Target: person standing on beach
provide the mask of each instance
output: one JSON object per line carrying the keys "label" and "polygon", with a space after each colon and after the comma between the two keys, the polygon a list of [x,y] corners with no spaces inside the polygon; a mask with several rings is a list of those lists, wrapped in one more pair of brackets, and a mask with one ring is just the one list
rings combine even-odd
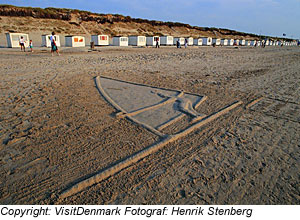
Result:
{"label": "person standing on beach", "polygon": [[31,52],[33,52],[33,45],[32,40],[30,40],[29,45]]}
{"label": "person standing on beach", "polygon": [[180,42],[179,39],[176,41],[176,44],[177,48],[181,48]]}
{"label": "person standing on beach", "polygon": [[52,32],[52,34],[50,38],[51,46],[51,55],[53,56],[54,51],[56,51],[56,53],[60,56],[58,48],[55,41],[55,32]]}
{"label": "person standing on beach", "polygon": [[261,45],[262,48],[264,48],[265,44],[265,40],[260,41],[262,42]]}
{"label": "person standing on beach", "polygon": [[159,38],[157,37],[155,38],[156,44],[156,48],[157,48],[161,47],[159,45]]}
{"label": "person standing on beach", "polygon": [[21,47],[21,52],[23,48],[24,52],[25,52],[25,41],[22,35],[19,41],[19,43]]}
{"label": "person standing on beach", "polygon": [[184,42],[185,48],[187,48],[188,42],[186,38],[185,40],[185,44]]}

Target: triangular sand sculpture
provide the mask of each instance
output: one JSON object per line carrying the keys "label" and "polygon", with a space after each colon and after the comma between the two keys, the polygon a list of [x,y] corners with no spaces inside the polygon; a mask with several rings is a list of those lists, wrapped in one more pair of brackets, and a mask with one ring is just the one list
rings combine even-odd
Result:
{"label": "triangular sand sculpture", "polygon": [[[198,106],[208,98],[208,97],[189,93],[185,93],[182,91],[170,90],[158,88],[102,77],[95,77],[95,83],[100,93],[111,105],[119,111],[115,116],[119,118],[126,118],[142,126],[156,135],[160,136],[160,141],[126,158],[119,163],[106,169],[91,177],[76,184],[62,192],[60,198],[64,198],[81,191],[85,188],[97,183],[103,180],[156,151],[162,148],[167,144],[185,136],[190,133],[242,104],[241,100],[232,104],[224,108],[219,111],[207,116],[196,111]],[[177,133],[169,135],[162,132],[164,128],[179,120],[186,115],[191,118],[192,125]]]}
{"label": "triangular sand sculpture", "polygon": [[205,116],[195,111],[195,109],[208,97],[188,93],[184,93],[181,91],[169,90],[130,83],[126,82],[102,77],[98,88],[103,96],[118,110],[117,117],[123,118],[127,118],[143,126],[155,134],[161,137],[166,135],[160,132],[164,128],[178,120],[186,114],[196,118]]}

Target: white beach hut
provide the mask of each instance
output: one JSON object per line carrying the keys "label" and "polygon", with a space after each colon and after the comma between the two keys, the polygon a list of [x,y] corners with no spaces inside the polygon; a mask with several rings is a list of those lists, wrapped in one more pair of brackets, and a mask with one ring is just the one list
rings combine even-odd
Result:
{"label": "white beach hut", "polygon": [[160,37],[160,44],[163,45],[168,46],[169,45],[173,45],[173,36],[164,36]]}
{"label": "white beach hut", "polygon": [[250,46],[251,41],[249,40],[245,40],[245,46]]}
{"label": "white beach hut", "polygon": [[269,40],[266,40],[265,43],[266,46],[269,46],[270,42]]}
{"label": "white beach hut", "polygon": [[188,37],[187,40],[188,45],[191,46],[193,45],[193,37]]}
{"label": "white beach hut", "polygon": [[[50,39],[52,35],[42,35],[42,45],[40,46],[45,47],[51,47],[51,43]],[[54,35],[54,39],[57,47],[60,47],[61,46],[60,42],[60,38],[59,35]]]}
{"label": "white beach hut", "polygon": [[261,46],[261,41],[256,41],[256,45],[259,46]]}
{"label": "white beach hut", "polygon": [[212,44],[215,44],[217,46],[221,45],[221,39],[215,38],[212,39]]}
{"label": "white beach hut", "polygon": [[92,35],[91,37],[91,41],[94,42],[94,45],[99,46],[108,46],[109,44],[109,36],[107,35]]}
{"label": "white beach hut", "polygon": [[250,42],[250,46],[255,46],[256,44],[256,40],[251,40]]}
{"label": "white beach hut", "polygon": [[203,45],[203,41],[202,38],[195,38],[197,39],[193,39],[193,41],[194,45],[198,46],[202,46]]}
{"label": "white beach hut", "polygon": [[208,46],[212,45],[212,38],[210,37],[204,37],[202,38],[203,44],[203,45]]}
{"label": "white beach hut", "polygon": [[81,36],[73,36],[69,35],[71,36],[65,36],[65,46],[68,47],[85,47],[85,37]]}
{"label": "white beach hut", "polygon": [[181,46],[183,46],[185,42],[185,38],[181,37],[175,37],[173,41],[173,44],[176,45],[176,42],[179,40]]}
{"label": "white beach hut", "polygon": [[160,37],[158,36],[149,36],[147,37],[146,38],[146,45],[149,46],[156,46],[156,42],[158,41],[159,46],[160,44]]}
{"label": "white beach hut", "polygon": [[128,37],[116,36],[117,37],[113,37],[113,45],[116,46],[128,46]]}
{"label": "white beach hut", "polygon": [[234,45],[238,46],[239,44],[240,39],[239,41],[239,39],[235,39],[234,41]]}
{"label": "white beach hut", "polygon": [[228,39],[228,41],[227,45],[229,46],[233,46],[234,44],[234,39]]}
{"label": "white beach hut", "polygon": [[29,45],[29,38],[28,34],[20,33],[6,33],[7,43],[8,47],[12,48],[19,47],[20,47],[19,40],[20,40],[22,36],[23,38],[25,43],[25,47],[28,47]]}
{"label": "white beach hut", "polygon": [[128,44],[132,46],[146,46],[146,37],[144,36],[129,36],[128,40]]}
{"label": "white beach hut", "polygon": [[245,46],[246,42],[246,41],[242,39],[242,40],[239,41],[239,45],[244,46]]}
{"label": "white beach hut", "polygon": [[221,45],[226,46],[228,45],[228,39],[221,39]]}

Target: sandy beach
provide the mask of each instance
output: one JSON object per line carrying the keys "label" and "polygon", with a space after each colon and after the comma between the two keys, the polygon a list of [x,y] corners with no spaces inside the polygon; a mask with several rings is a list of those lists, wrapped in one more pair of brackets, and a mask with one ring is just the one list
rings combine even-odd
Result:
{"label": "sandy beach", "polygon": [[[185,49],[178,49],[174,47],[148,48],[137,48],[103,47],[89,53],[88,47],[79,49],[62,48],[60,56],[51,56],[49,49],[35,48],[34,53],[22,52],[17,49],[0,48],[0,181],[0,204],[200,204],[300,204],[300,48],[295,46],[287,47],[270,47],[263,48],[243,47],[189,47]],[[103,169],[137,152],[158,141],[158,137],[143,127],[124,118],[116,118],[116,110],[99,94],[94,81],[96,76],[102,76],[160,88],[183,91],[208,97],[206,101],[198,107],[197,111],[208,115],[240,100],[243,104],[182,138],[168,144],[161,149],[104,180],[66,198],[60,198],[61,193],[73,185],[96,174]],[[176,124],[166,129],[173,133],[178,132],[183,124]]]}

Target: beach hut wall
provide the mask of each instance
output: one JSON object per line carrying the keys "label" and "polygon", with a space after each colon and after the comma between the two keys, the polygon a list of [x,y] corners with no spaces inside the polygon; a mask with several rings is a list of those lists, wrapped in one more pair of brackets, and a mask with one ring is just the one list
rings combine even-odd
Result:
{"label": "beach hut wall", "polygon": [[[52,35],[42,35],[42,45],[40,46],[45,47],[51,47],[51,43],[50,39]],[[61,46],[60,42],[60,38],[59,35],[54,35],[54,39],[57,47],[60,47]]]}
{"label": "beach hut wall", "polygon": [[250,46],[255,46],[256,44],[256,40],[251,40],[250,42]]}
{"label": "beach hut wall", "polygon": [[85,47],[85,37],[81,36],[65,36],[65,46],[68,47]]}
{"label": "beach hut wall", "polygon": [[221,45],[226,46],[228,45],[228,39],[221,39]]}
{"label": "beach hut wall", "polygon": [[239,43],[240,46],[245,46],[246,45],[246,41],[244,40],[240,40]]}
{"label": "beach hut wall", "polygon": [[94,42],[94,45],[99,46],[108,46],[109,44],[109,36],[107,35],[92,35],[91,37],[91,41]]}
{"label": "beach hut wall", "polygon": [[203,41],[202,38],[195,38],[197,39],[193,39],[193,41],[194,45],[198,46],[202,46],[203,44],[202,45]]}
{"label": "beach hut wall", "polygon": [[146,37],[144,36],[129,36],[128,40],[128,44],[132,46],[146,46]]}
{"label": "beach hut wall", "polygon": [[113,37],[113,45],[116,46],[128,46],[128,37],[124,37],[118,36],[117,37]]}
{"label": "beach hut wall", "polygon": [[188,37],[187,40],[189,46],[192,46],[193,44],[193,37]]}
{"label": "beach hut wall", "polygon": [[185,38],[181,37],[175,37],[173,41],[173,44],[176,45],[176,43],[179,39],[179,41],[181,45],[182,46],[183,46],[185,42]]}
{"label": "beach hut wall", "polygon": [[173,36],[164,36],[160,37],[160,44],[163,45],[167,46],[172,45],[173,45],[174,41],[173,43]]}
{"label": "beach hut wall", "polygon": [[270,42],[269,40],[266,40],[265,43],[266,46],[269,46]]}
{"label": "beach hut wall", "polygon": [[233,46],[234,44],[234,39],[228,39],[228,41],[227,45],[229,46]]}
{"label": "beach hut wall", "polygon": [[160,46],[160,37],[158,36],[149,36],[147,37],[146,38],[146,45],[149,46],[156,46],[156,42],[158,39],[158,43]]}
{"label": "beach hut wall", "polygon": [[202,38],[203,42],[202,41],[203,45],[208,46],[212,45],[212,38],[210,37],[204,37]]}
{"label": "beach hut wall", "polygon": [[24,42],[25,47],[27,47],[29,46],[29,36],[28,34],[20,33],[6,33],[7,44],[9,48],[21,47],[20,46],[19,42],[21,38],[22,36],[24,40]]}
{"label": "beach hut wall", "polygon": [[221,39],[215,38],[212,39],[212,44],[215,44],[217,46],[221,45]]}

